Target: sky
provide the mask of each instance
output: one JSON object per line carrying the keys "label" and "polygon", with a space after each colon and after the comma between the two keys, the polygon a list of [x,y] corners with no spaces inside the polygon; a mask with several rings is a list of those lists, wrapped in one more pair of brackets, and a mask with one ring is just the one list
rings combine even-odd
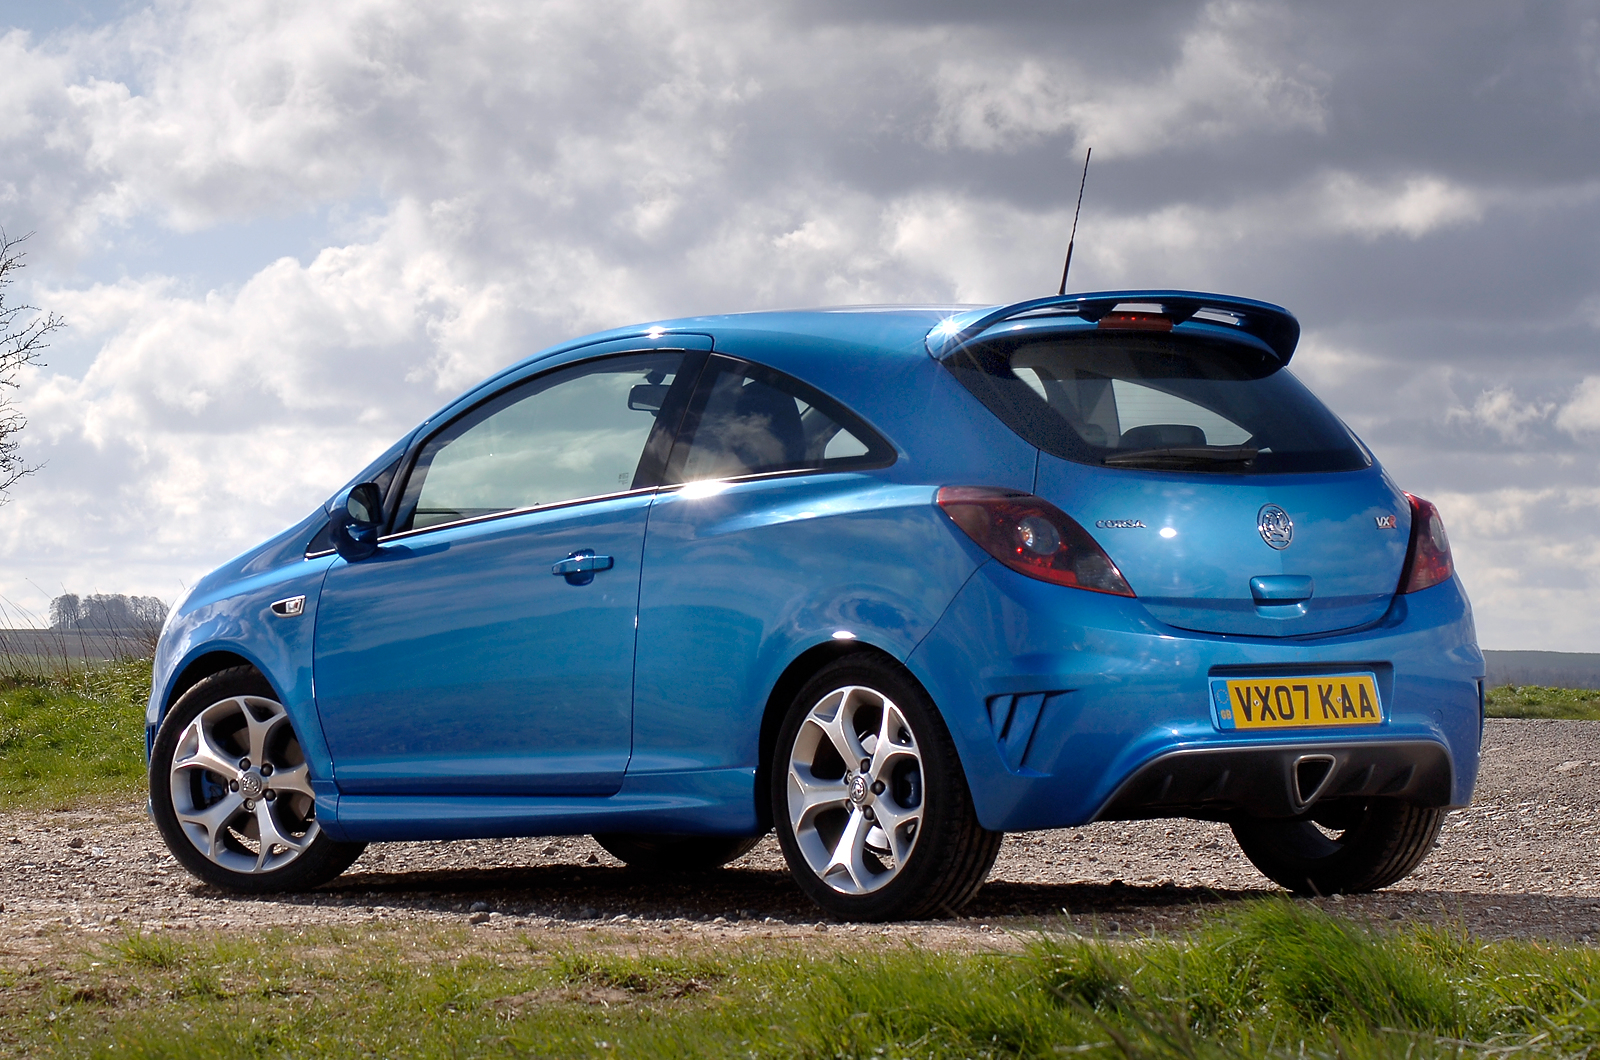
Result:
{"label": "sky", "polygon": [[1084,2],[556,0],[521,2],[0,0],[0,226],[31,237],[17,297],[68,320],[19,392],[25,457],[41,467],[0,505],[0,600],[11,614],[43,615],[61,591],[177,596],[202,573],[305,515],[411,425],[477,379],[548,344],[594,330],[670,316],[860,302],[1010,302],[1055,290],[1085,148],[1094,148],[1073,266],[1072,289],[1185,288],[1257,297],[1289,307],[1305,329],[1292,367],[1373,449],[1398,484],[1440,506],[1486,648],[1600,651],[1600,7],[1586,2]]}

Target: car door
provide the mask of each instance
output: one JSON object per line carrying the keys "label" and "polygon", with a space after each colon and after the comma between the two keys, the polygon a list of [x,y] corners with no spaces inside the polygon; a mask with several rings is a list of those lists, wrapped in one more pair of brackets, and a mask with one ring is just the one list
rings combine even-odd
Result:
{"label": "car door", "polygon": [[397,478],[392,531],[368,560],[333,563],[321,593],[314,647],[315,695],[339,787],[347,794],[610,794],[618,789],[629,758],[637,594],[646,516],[675,420],[674,385],[703,355],[661,351],[604,358],[561,368],[501,391],[456,417],[414,446],[408,470]]}

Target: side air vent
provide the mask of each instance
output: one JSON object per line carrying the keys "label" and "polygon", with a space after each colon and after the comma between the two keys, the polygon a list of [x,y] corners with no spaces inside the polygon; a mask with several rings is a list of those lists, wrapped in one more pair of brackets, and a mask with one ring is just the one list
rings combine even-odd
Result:
{"label": "side air vent", "polygon": [[1016,774],[1043,775],[1048,771],[1039,768],[1042,763],[1030,759],[1029,755],[1040,721],[1050,713],[1060,699],[1070,693],[1062,691],[1001,695],[992,697],[987,701],[988,713],[994,735],[1007,768]]}

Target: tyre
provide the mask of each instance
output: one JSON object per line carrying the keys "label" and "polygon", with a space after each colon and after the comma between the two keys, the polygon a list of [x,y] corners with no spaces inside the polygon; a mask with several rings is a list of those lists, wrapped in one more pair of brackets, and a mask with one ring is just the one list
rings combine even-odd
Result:
{"label": "tyre", "polygon": [[799,886],[827,913],[839,919],[871,921],[953,915],[977,892],[992,866],[1004,835],[980,826],[952,739],[932,702],[910,676],[892,663],[858,656],[837,661],[820,671],[797,695],[779,731],[774,750],[771,795],[773,819],[783,853]]}
{"label": "tyre", "polygon": [[366,844],[336,842],[318,827],[308,767],[289,718],[268,682],[250,667],[234,667],[209,676],[188,690],[172,707],[159,730],[150,755],[151,814],[170,851],[188,871],[205,882],[234,891],[257,893],[309,889],[340,875],[359,855]]}
{"label": "tyre", "polygon": [[631,868],[657,873],[679,873],[711,870],[737,859],[757,845],[761,837],[687,836],[612,833],[595,835],[594,839],[606,850]]}
{"label": "tyre", "polygon": [[1267,878],[1296,893],[1319,895],[1365,892],[1388,886],[1410,874],[1431,851],[1443,823],[1444,809],[1417,806],[1389,799],[1376,799],[1365,802],[1332,804],[1316,807],[1307,819],[1279,820],[1256,819],[1235,821],[1231,827],[1244,854]]}

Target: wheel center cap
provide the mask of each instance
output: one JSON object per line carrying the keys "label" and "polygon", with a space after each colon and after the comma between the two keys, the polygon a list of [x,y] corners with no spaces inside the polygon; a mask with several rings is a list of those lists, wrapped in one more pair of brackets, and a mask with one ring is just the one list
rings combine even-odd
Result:
{"label": "wheel center cap", "polygon": [[246,798],[252,799],[260,797],[265,789],[264,780],[253,770],[242,774],[239,778],[239,793]]}
{"label": "wheel center cap", "polygon": [[868,783],[864,775],[857,775],[849,787],[849,799],[858,806],[866,803],[869,799],[870,791]]}

